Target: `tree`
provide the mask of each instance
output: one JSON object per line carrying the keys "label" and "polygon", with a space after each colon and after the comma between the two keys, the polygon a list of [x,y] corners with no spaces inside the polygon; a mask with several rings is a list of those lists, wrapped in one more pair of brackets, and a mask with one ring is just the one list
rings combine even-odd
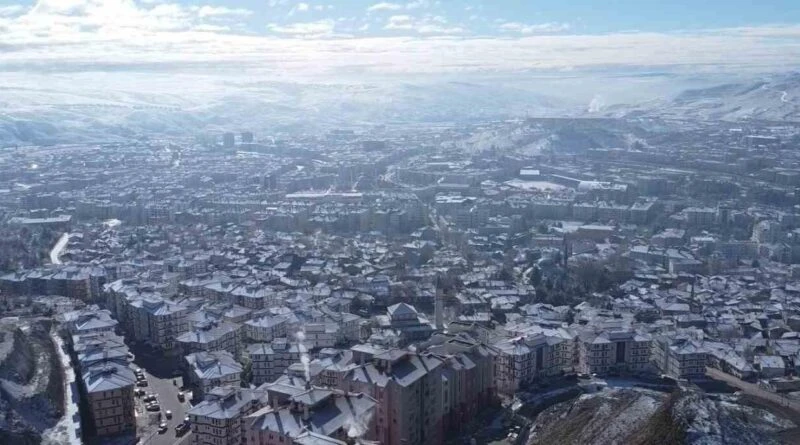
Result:
{"label": "tree", "polygon": [[533,286],[537,287],[541,284],[542,278],[542,274],[541,270],[538,266],[534,266],[532,269],[530,278],[530,282]]}
{"label": "tree", "polygon": [[252,381],[253,376],[252,369],[252,362],[249,357],[243,355],[238,359],[242,364],[243,369],[241,375],[241,386],[245,388],[249,388]]}

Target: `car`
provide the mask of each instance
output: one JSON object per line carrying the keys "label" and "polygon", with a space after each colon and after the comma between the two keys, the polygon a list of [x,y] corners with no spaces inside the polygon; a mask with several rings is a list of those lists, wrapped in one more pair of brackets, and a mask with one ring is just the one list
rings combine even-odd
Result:
{"label": "car", "polygon": [[180,436],[184,434],[189,431],[190,427],[189,423],[183,422],[175,426],[176,436]]}
{"label": "car", "polygon": [[167,424],[164,422],[162,422],[159,426],[158,433],[160,434],[164,434],[168,429]]}
{"label": "car", "polygon": [[149,386],[147,380],[140,380],[135,384],[140,387],[145,387]]}
{"label": "car", "polygon": [[189,416],[185,416],[183,424],[184,423],[188,425],[190,424],[190,421]]}
{"label": "car", "polygon": [[166,410],[165,413],[165,415],[167,419],[171,419],[172,418],[172,414],[171,410]]}
{"label": "car", "polygon": [[184,402],[185,400],[185,394],[182,392],[178,392],[177,397],[180,402]]}
{"label": "car", "polygon": [[154,403],[146,405],[146,410],[155,412],[160,411],[160,405],[157,403]]}
{"label": "car", "polygon": [[154,394],[148,394],[143,397],[143,401],[146,402],[150,402],[155,401],[157,400],[157,396]]}

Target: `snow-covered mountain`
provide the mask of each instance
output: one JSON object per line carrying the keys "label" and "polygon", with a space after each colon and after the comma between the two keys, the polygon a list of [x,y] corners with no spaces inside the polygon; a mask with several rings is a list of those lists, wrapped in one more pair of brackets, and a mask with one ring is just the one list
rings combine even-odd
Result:
{"label": "snow-covered mountain", "polygon": [[[260,134],[291,132],[320,133],[332,128],[392,124],[467,122],[526,117],[606,117],[628,118],[645,117],[736,121],[750,119],[800,122],[800,73],[737,81],[709,87],[714,77],[688,79],[677,76],[662,76],[655,86],[670,94],[653,94],[655,89],[645,87],[653,79],[600,77],[591,83],[589,78],[562,79],[526,77],[496,79],[482,78],[465,80],[414,78],[351,81],[261,80],[256,76],[172,75],[163,73],[143,78],[140,73],[116,73],[108,75],[88,74],[52,76],[0,78],[0,146],[97,141],[119,141],[141,136],[193,136],[201,133],[250,130]],[[627,84],[642,94],[621,98],[619,86]],[[600,105],[601,97],[615,99],[610,106]],[[702,85],[702,88],[685,89],[689,85]]]}
{"label": "snow-covered mountain", "polygon": [[752,80],[724,84],[708,88],[687,90],[670,99],[653,101],[635,106],[617,106],[603,111],[603,115],[619,117],[657,116],[661,117],[732,121],[751,120],[800,122],[800,73],[783,74]]}
{"label": "snow-covered mountain", "polygon": [[226,84],[209,92],[187,91],[183,93],[140,93],[135,91],[105,88],[98,90],[84,87],[71,89],[70,94],[44,89],[21,89],[7,88],[0,92],[0,145],[93,141],[114,141],[142,135],[191,135],[206,132],[253,130],[259,133],[300,131],[317,132],[336,127],[381,124],[483,120],[529,115],[544,116],[557,115],[564,112],[564,102],[524,89],[488,83],[444,82],[360,83],[335,83],[242,82]]}

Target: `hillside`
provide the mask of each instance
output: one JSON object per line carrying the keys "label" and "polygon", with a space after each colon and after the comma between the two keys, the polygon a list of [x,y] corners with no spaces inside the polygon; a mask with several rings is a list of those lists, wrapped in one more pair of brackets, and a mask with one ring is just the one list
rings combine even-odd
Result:
{"label": "hillside", "polygon": [[181,96],[165,91],[144,93],[123,85],[102,85],[95,88],[74,87],[66,94],[44,87],[1,88],[0,109],[0,146],[98,141],[110,142],[139,137],[180,136],[191,137],[200,133],[251,130],[260,135],[295,131],[318,133],[341,127],[362,127],[383,124],[409,124],[501,119],[529,114],[540,116],[558,115],[563,112],[564,102],[525,89],[488,82],[423,81],[394,83],[390,82],[360,83],[300,83],[264,82],[228,82],[221,85],[201,85]]}
{"label": "hillside", "polygon": [[708,88],[687,90],[670,99],[653,101],[639,105],[627,106],[616,106],[604,111],[603,115],[618,117],[664,117],[680,119],[720,120],[729,121],[755,120],[800,122],[800,72],[791,74],[771,76],[759,79],[725,84]]}
{"label": "hillside", "polygon": [[666,394],[642,389],[613,389],[593,394],[585,394],[574,400],[555,405],[541,413],[536,419],[536,428],[529,438],[528,445],[541,445],[557,443],[565,445],[574,444],[610,445],[617,444],[644,445],[657,443],[663,445],[697,444],[702,445],[743,445],[756,443],[764,445],[780,445],[779,434],[783,431],[793,428],[794,424],[763,410],[739,403],[735,396],[710,396],[693,392]]}

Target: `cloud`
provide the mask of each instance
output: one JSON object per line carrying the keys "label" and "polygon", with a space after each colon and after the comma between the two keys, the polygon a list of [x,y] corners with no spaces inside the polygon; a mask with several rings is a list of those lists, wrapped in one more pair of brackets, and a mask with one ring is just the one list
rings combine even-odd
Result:
{"label": "cloud", "polygon": [[297,11],[302,12],[308,11],[310,8],[309,4],[307,3],[302,2],[297,4],[296,9]]}
{"label": "cloud", "polygon": [[408,30],[413,29],[413,17],[406,15],[395,15],[390,17],[389,18],[384,28],[384,29],[393,30]]}
{"label": "cloud", "polygon": [[389,17],[383,29],[393,31],[412,31],[418,34],[425,35],[452,35],[463,34],[468,31],[460,26],[450,26],[444,17],[427,15],[420,18],[413,16],[412,15],[396,15]]}
{"label": "cloud", "polygon": [[566,32],[570,30],[570,25],[566,23],[551,22],[547,23],[535,24],[530,25],[517,22],[506,22],[501,24],[498,28],[501,32],[511,32],[528,35],[535,34],[549,34]]}
{"label": "cloud", "polygon": [[216,7],[207,5],[199,8],[197,14],[199,18],[212,17],[246,17],[252,15],[253,11],[246,9],[240,8]]}
{"label": "cloud", "polygon": [[432,2],[427,0],[416,0],[403,4],[388,2],[382,2],[372,5],[367,8],[367,12],[379,12],[407,10],[411,10],[429,8],[433,5],[440,5],[439,1]]}
{"label": "cloud", "polygon": [[301,36],[305,37],[314,36],[321,36],[330,35],[333,33],[335,26],[335,22],[332,20],[318,20],[320,21],[291,23],[285,25],[271,24],[266,27],[274,33],[292,36]]}
{"label": "cloud", "polygon": [[367,8],[367,12],[393,11],[404,9],[404,5],[398,4],[397,3],[381,2],[382,3],[373,4]]}
{"label": "cloud", "polygon": [[7,6],[0,6],[0,17],[8,17],[20,15],[26,8],[21,5],[9,5]]}
{"label": "cloud", "polygon": [[412,10],[413,9],[428,8],[432,5],[437,5],[441,3],[438,1],[432,2],[428,0],[415,0],[406,4],[406,9]]}
{"label": "cloud", "polygon": [[[14,9],[0,20],[0,84],[9,85],[8,76],[23,72],[28,76],[50,72],[77,73],[104,70],[166,70],[177,74],[205,70],[236,76],[246,71],[250,75],[282,75],[331,77],[353,72],[362,75],[407,74],[517,74],[535,71],[624,70],[641,68],[678,71],[759,72],[793,69],[800,58],[800,26],[764,26],[661,33],[638,32],[579,35],[559,24],[527,24],[520,22],[501,22],[492,26],[503,35],[477,35],[460,23],[450,23],[446,17],[405,9],[367,27],[364,20],[350,18],[338,27],[333,19],[292,23],[272,23],[258,33],[242,28],[242,20],[251,16],[247,11],[230,8],[180,5],[169,0],[148,4],[126,0],[39,0],[32,8]],[[342,36],[341,32],[358,33],[358,38]],[[384,37],[363,35],[367,31]]]}

